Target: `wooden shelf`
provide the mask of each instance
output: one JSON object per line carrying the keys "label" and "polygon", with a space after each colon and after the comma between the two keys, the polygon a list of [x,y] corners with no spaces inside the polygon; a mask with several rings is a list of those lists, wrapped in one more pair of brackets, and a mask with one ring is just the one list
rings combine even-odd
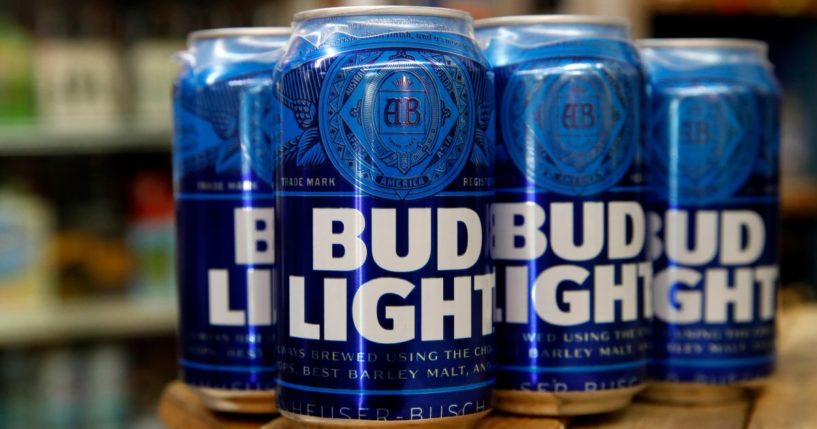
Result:
{"label": "wooden shelf", "polygon": [[[477,429],[618,429],[639,428],[662,429],[764,429],[769,428],[808,429],[817,427],[817,408],[815,404],[817,393],[817,304],[787,309],[780,317],[779,360],[778,371],[771,379],[765,390],[752,402],[736,402],[705,406],[675,406],[644,402],[637,402],[622,411],[604,415],[564,419],[516,417],[495,414],[477,424]],[[251,418],[216,414],[205,409],[194,392],[180,382],[173,382],[166,390],[160,402],[159,413],[162,420],[172,429],[296,429],[298,426],[282,418],[271,416]]]}
{"label": "wooden shelf", "polygon": [[263,427],[276,417],[274,416],[248,416],[221,414],[210,411],[204,407],[197,393],[179,381],[171,383],[165,390],[160,401],[158,413],[161,419],[169,428],[200,429],[258,429]]}
{"label": "wooden shelf", "polygon": [[105,339],[157,335],[171,335],[176,331],[177,315],[175,299],[169,299],[164,301],[152,300],[120,299],[116,300],[103,300],[42,307],[25,311],[12,309],[0,311],[0,346],[31,345],[99,338]]}

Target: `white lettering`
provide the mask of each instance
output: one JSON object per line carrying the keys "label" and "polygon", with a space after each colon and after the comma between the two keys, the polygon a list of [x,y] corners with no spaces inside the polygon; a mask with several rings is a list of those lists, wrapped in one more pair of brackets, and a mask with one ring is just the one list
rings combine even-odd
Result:
{"label": "white lettering", "polygon": [[534,260],[545,253],[547,245],[547,240],[544,234],[540,229],[545,223],[545,211],[541,206],[533,202],[525,202],[523,203],[495,203],[492,207],[492,217],[493,223],[491,244],[493,257],[498,260]]}
{"label": "white lettering", "polygon": [[245,325],[245,312],[240,310],[234,310],[230,309],[228,271],[223,269],[212,269],[208,271],[208,290],[209,312],[209,320],[211,325],[222,326],[241,326]]}
{"label": "white lettering", "polygon": [[[442,278],[423,278],[421,286],[422,330],[422,340],[427,341],[443,340],[444,317],[453,315],[454,321],[454,339],[471,338],[471,300],[472,278],[460,276],[454,278],[454,298],[450,300],[444,300],[444,283]],[[490,315],[482,315],[485,317]]]}
{"label": "white lettering", "polygon": [[[480,219],[478,214],[469,208],[440,208],[437,210],[438,264],[438,270],[453,270],[466,269],[474,265],[478,261],[482,247],[482,228]],[[466,232],[466,249],[462,254],[458,253],[459,233],[458,224],[464,224]]]}
{"label": "white lettering", "polygon": [[431,209],[425,208],[409,208],[408,213],[408,229],[407,238],[408,250],[405,256],[398,256],[397,251],[397,216],[396,209],[372,209],[372,255],[376,263],[384,269],[393,272],[410,272],[418,270],[427,264],[431,254]]}
{"label": "white lettering", "polygon": [[234,213],[234,230],[235,260],[236,264],[271,264],[275,262],[274,245],[274,208],[235,208]]}
{"label": "white lettering", "polygon": [[[582,286],[590,273],[582,267],[570,265],[561,265],[546,269],[536,279],[532,294],[534,307],[539,317],[546,322],[559,326],[572,326],[588,322],[590,318],[590,300],[589,291],[585,290],[578,291],[574,290],[567,290],[561,293],[561,300],[559,296],[560,286],[564,283],[571,283]],[[568,309],[563,311],[557,303],[564,301]]]}
{"label": "white lettering", "polygon": [[[766,241],[763,220],[757,213],[750,211],[724,211],[721,217],[721,249],[720,260],[722,265],[735,265],[748,264],[756,260],[761,255]],[[746,237],[745,242],[741,239],[745,231]]]}
{"label": "white lettering", "polygon": [[306,304],[305,292],[304,277],[294,276],[289,276],[289,314],[290,336],[297,338],[312,339],[320,339],[320,325],[305,322],[305,302]]}
{"label": "white lettering", "polygon": [[555,254],[564,260],[573,261],[586,261],[597,257],[602,251],[604,244],[604,204],[599,202],[587,202],[582,204],[582,214],[581,218],[582,232],[582,245],[575,244],[574,227],[574,203],[552,203],[550,207],[551,218],[550,225],[551,246]]}
{"label": "white lettering", "polygon": [[[367,247],[359,237],[365,228],[366,222],[362,213],[356,209],[348,208],[324,209],[316,207],[313,211],[313,266],[316,270],[339,271],[350,271],[359,268],[365,261],[367,257]],[[333,250],[337,246],[343,250],[342,255],[334,256]],[[333,232],[333,227],[337,223],[343,228],[337,233]]]}
{"label": "white lettering", "polygon": [[405,299],[415,287],[409,282],[400,278],[386,277],[380,277],[369,281],[361,285],[353,300],[352,309],[352,315],[354,324],[359,333],[365,338],[371,341],[382,344],[395,344],[412,340],[415,336],[414,326],[415,322],[413,306],[386,306],[385,311],[385,317],[393,322],[393,326],[390,330],[381,325],[377,316],[377,309],[379,301],[384,295],[393,294]]}
{"label": "white lettering", "polygon": [[687,265],[702,265],[712,260],[717,252],[717,239],[718,217],[717,212],[702,210],[695,213],[694,242],[691,249],[688,243],[689,231],[688,212],[680,210],[670,210],[666,213],[665,232],[666,251],[668,258],[677,263]]}

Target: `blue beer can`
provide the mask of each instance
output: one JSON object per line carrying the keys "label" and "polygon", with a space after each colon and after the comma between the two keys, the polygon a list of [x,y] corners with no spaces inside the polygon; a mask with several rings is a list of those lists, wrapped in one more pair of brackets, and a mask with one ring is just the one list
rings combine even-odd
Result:
{"label": "blue beer can", "polygon": [[489,411],[493,372],[493,268],[487,248],[487,218],[493,197],[492,76],[474,38],[472,18],[465,12],[441,8],[388,6],[328,8],[295,14],[292,40],[276,70],[282,134],[276,174],[279,250],[279,379],[278,408],[285,417],[303,424],[320,426],[415,424],[466,426]]}
{"label": "blue beer can", "polygon": [[649,77],[649,135],[650,227],[651,257],[655,262],[653,297],[655,315],[650,374],[655,383],[644,393],[655,400],[692,403],[732,400],[746,395],[746,388],[757,384],[774,370],[776,292],[779,281],[778,259],[779,217],[779,90],[766,55],[766,44],[757,41],[722,39],[655,39],[641,42],[641,51]]}
{"label": "blue beer can", "polygon": [[197,31],[189,35],[188,50],[179,55],[182,65],[174,90],[174,136],[173,159],[176,213],[180,356],[181,379],[199,390],[206,405],[216,410],[249,413],[267,413],[275,410],[274,394],[276,373],[274,344],[276,333],[273,297],[275,263],[274,244],[273,143],[278,140],[274,129],[260,126],[273,116],[273,70],[289,35],[289,28],[238,28]]}
{"label": "blue beer can", "polygon": [[641,65],[626,22],[605,17],[554,15],[491,18],[477,22],[477,35],[496,77],[497,159],[496,199],[492,208],[491,241],[497,284],[497,378],[494,406],[502,411],[535,415],[580,415],[624,408],[644,385],[650,311],[648,292],[652,272],[646,249],[645,179],[643,169],[642,103],[645,98]]}

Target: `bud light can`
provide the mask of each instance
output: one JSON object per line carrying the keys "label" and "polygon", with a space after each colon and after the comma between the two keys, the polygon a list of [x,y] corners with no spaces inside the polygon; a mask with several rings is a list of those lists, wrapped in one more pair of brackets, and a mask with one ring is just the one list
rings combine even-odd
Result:
{"label": "bud light can", "polygon": [[496,76],[497,134],[496,156],[497,170],[496,201],[492,209],[491,240],[497,283],[497,378],[494,406],[501,411],[533,415],[578,415],[609,411],[625,407],[643,386],[646,375],[647,318],[651,317],[648,295],[652,270],[646,252],[646,217],[642,202],[645,191],[642,157],[642,129],[643,77],[636,48],[630,41],[627,23],[604,17],[553,15],[491,18],[477,22],[477,35]]}
{"label": "bud light can", "polygon": [[649,77],[649,179],[652,186],[650,224],[651,257],[655,262],[653,297],[655,313],[650,375],[654,381],[644,394],[656,400],[687,403],[728,401],[745,396],[748,388],[771,374],[774,364],[776,291],[779,283],[778,255],[779,191],[778,187],[779,129],[779,90],[766,57],[766,45],[757,41],[718,39],[666,39],[642,41],[641,51]]}
{"label": "bud light can", "polygon": [[177,231],[178,294],[180,311],[180,363],[182,380],[201,391],[204,403],[210,408],[222,411],[253,413],[267,413],[275,410],[274,394],[276,373],[274,344],[276,333],[273,298],[274,255],[274,197],[272,183],[274,129],[259,126],[272,115],[273,86],[272,79],[275,64],[289,35],[289,28],[240,28],[198,31],[190,34],[188,50],[180,55],[182,69],[174,90],[174,172]]}
{"label": "bud light can", "polygon": [[493,269],[487,248],[487,216],[493,196],[492,75],[475,41],[470,14],[443,8],[384,6],[321,9],[295,14],[292,40],[276,71],[283,129],[276,173],[276,200],[279,216],[279,409],[284,416],[301,424],[329,426],[405,424],[439,427],[466,427],[489,411],[493,372]]}

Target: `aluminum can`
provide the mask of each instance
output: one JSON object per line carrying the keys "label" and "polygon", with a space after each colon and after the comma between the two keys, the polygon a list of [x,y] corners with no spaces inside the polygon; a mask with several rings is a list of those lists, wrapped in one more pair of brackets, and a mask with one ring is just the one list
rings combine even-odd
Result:
{"label": "aluminum can", "polygon": [[466,12],[439,8],[397,6],[329,8],[295,14],[292,42],[276,70],[283,133],[276,171],[276,200],[279,216],[279,409],[284,416],[301,424],[320,426],[379,426],[466,427],[488,412],[493,381],[492,266],[487,249],[487,214],[493,197],[492,76],[473,36],[473,22]]}
{"label": "aluminum can", "polygon": [[646,214],[643,206],[645,190],[642,156],[642,112],[644,96],[642,67],[625,22],[604,17],[559,15],[490,18],[477,22],[477,35],[496,77],[497,132],[496,159],[497,166],[496,201],[492,209],[492,253],[496,266],[497,292],[497,378],[494,406],[501,411],[532,415],[579,415],[609,411],[625,407],[645,383],[649,310],[648,294],[652,269],[646,253]]}
{"label": "aluminum can", "polygon": [[649,221],[655,271],[653,291],[655,316],[653,349],[650,364],[651,387],[644,394],[655,400],[690,403],[730,401],[742,397],[772,373],[774,365],[776,292],[779,284],[778,258],[779,216],[779,90],[766,55],[766,44],[756,41],[725,39],[659,39],[640,42],[641,51],[649,76],[649,179],[652,186]]}
{"label": "aluminum can", "polygon": [[273,113],[273,70],[289,34],[289,28],[237,28],[199,31],[190,34],[188,50],[179,55],[183,67],[174,88],[174,136],[173,159],[176,215],[180,356],[181,379],[201,392],[204,403],[210,408],[222,411],[250,413],[267,413],[275,410],[275,328],[273,289],[275,264],[274,245],[273,144],[276,139],[274,128],[261,126]]}

